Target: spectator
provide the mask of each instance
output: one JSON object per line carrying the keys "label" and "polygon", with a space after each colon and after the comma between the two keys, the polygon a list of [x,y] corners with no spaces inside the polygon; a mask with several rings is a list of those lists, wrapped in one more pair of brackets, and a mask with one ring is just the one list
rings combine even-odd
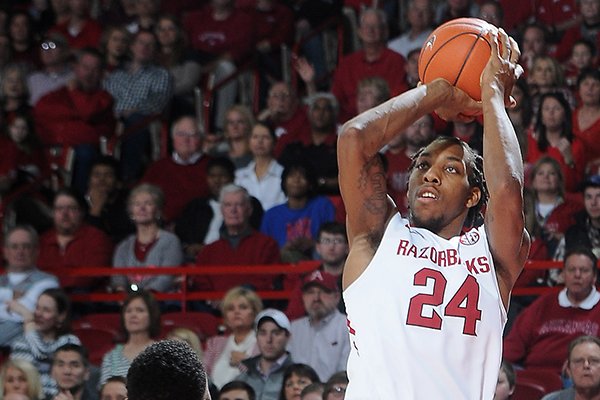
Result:
{"label": "spectator", "polygon": [[323,398],[324,384],[319,382],[315,382],[310,384],[301,390],[300,400],[322,400]]}
{"label": "spectator", "polygon": [[541,296],[519,314],[504,341],[504,358],[511,362],[522,366],[526,369],[544,369],[552,371],[559,375],[567,354],[565,352],[568,343],[581,334],[596,335],[600,333],[599,315],[600,311],[600,294],[594,285],[597,277],[596,258],[590,250],[585,248],[572,249],[565,255],[563,275],[565,287],[559,294],[551,293]]}
{"label": "spectator", "polygon": [[293,141],[288,143],[277,160],[285,167],[304,161],[309,164],[313,171],[317,173],[318,186],[313,188],[316,193],[324,195],[339,195],[337,159],[337,134],[336,123],[339,107],[336,98],[330,93],[317,93],[308,100],[308,115],[309,125],[304,133]]}
{"label": "spectator", "polygon": [[28,72],[40,66],[39,52],[35,43],[35,39],[33,31],[31,18],[27,12],[22,10],[15,10],[10,16],[6,25],[8,34],[11,41],[12,61],[22,65]]}
{"label": "spectator", "polygon": [[285,168],[282,174],[282,188],[288,199],[286,203],[273,207],[264,214],[261,228],[261,232],[275,239],[282,251],[283,259],[288,261],[309,258],[321,224],[334,220],[335,211],[332,203],[328,198],[314,195],[316,186],[316,178],[310,167],[303,163],[291,165]]}
{"label": "spectator", "polygon": [[[318,269],[308,274],[309,278],[313,276],[328,279],[330,275],[336,279],[338,288],[341,288],[341,284],[343,268],[349,251],[347,236],[345,226],[337,222],[328,222],[322,224],[319,230],[315,247],[317,257],[323,262]],[[303,283],[301,279],[294,288],[285,314],[292,320],[300,318],[306,315],[303,299]],[[338,309],[343,313],[345,308],[341,300],[338,305]]]}
{"label": "spectator", "polygon": [[357,93],[357,103],[356,105],[358,114],[359,114],[384,102],[390,98],[390,91],[389,86],[385,80],[379,77],[369,77],[362,79],[358,82]]}
{"label": "spectator", "polygon": [[314,369],[305,364],[297,363],[290,365],[285,369],[282,388],[280,393],[279,400],[299,400],[301,392],[306,386],[319,381],[319,377]]}
{"label": "spectator", "polygon": [[245,275],[240,277],[232,276],[223,277],[213,276],[205,280],[200,276],[196,276],[192,283],[196,288],[208,285],[214,290],[225,290],[233,285],[251,284],[258,290],[269,290],[273,288],[272,278],[268,276],[247,276],[252,269],[251,265],[276,264],[280,262],[280,256],[277,244],[272,238],[253,229],[250,225],[250,217],[252,213],[252,205],[247,191],[239,186],[231,184],[222,187],[219,201],[223,218],[223,226],[220,231],[220,239],[204,247],[199,253],[196,261],[198,265],[241,265],[247,271]]}
{"label": "spectator", "polygon": [[[40,239],[40,253],[38,265],[43,271],[50,272],[64,268],[74,269],[84,267],[110,267],[113,248],[110,238],[100,230],[84,222],[85,211],[86,207],[85,200],[71,189],[63,188],[56,193],[53,203],[53,228],[43,234]],[[61,286],[69,291],[78,291],[87,290],[98,285],[101,279],[88,277],[71,277],[57,273]]]}
{"label": "spectator", "polygon": [[68,0],[69,18],[63,22],[58,23],[50,30],[60,34],[67,38],[69,45],[72,49],[82,49],[88,47],[97,48],[99,44],[102,33],[102,26],[96,21],[89,16],[91,4],[90,0]]}
{"label": "spectator", "polygon": [[[128,209],[130,217],[136,227],[136,233],[129,236],[117,246],[113,258],[113,268],[158,266],[162,267],[179,266],[183,260],[183,253],[179,239],[172,233],[160,228],[160,221],[164,204],[164,195],[158,187],[147,184],[140,184],[131,191],[128,201]],[[113,275],[111,282],[112,288],[117,291],[125,291],[132,288],[162,292],[173,291],[174,277],[171,275],[153,275],[131,274],[127,276]]]}
{"label": "spectator", "polygon": [[[538,160],[531,172],[531,185],[524,197],[524,211],[526,219],[526,226],[531,236],[532,241],[529,258],[535,260],[548,260],[552,259],[557,247],[565,232],[575,221],[575,215],[582,209],[578,195],[565,193],[564,186],[564,179],[558,163],[550,157],[543,157]],[[541,278],[540,271],[525,271],[521,276],[521,282],[530,282],[534,276]]]}
{"label": "spectator", "polygon": [[142,178],[142,182],[150,183],[161,188],[165,195],[165,206],[163,218],[168,222],[172,222],[179,216],[183,209],[192,199],[209,195],[206,168],[210,158],[202,153],[201,149],[203,137],[193,116],[185,115],[175,120],[171,126],[171,136],[173,143],[173,151],[171,155],[163,158],[151,164]]}
{"label": "spectator", "polygon": [[26,73],[22,66],[18,64],[8,64],[3,70],[1,75],[0,98],[0,111],[6,120],[9,120],[17,114],[28,114],[30,111],[30,107],[28,104],[29,95],[26,80]]}
{"label": "spectator", "polygon": [[388,191],[401,213],[405,215],[408,210],[407,187],[409,174],[408,171],[413,161],[413,157],[419,149],[426,146],[436,137],[436,133],[434,129],[434,120],[432,114],[426,114],[411,124],[405,131],[404,136],[400,135],[394,137],[383,154],[387,162],[387,173]]}
{"label": "spectator", "polygon": [[325,388],[323,394],[323,400],[333,400],[344,399],[346,390],[348,383],[348,377],[346,371],[341,371],[331,376],[327,382],[326,381]]}
{"label": "spectator", "polygon": [[516,383],[515,378],[515,374],[514,370],[512,366],[509,362],[503,360],[501,364],[496,389],[494,396],[494,400],[509,400],[514,392]]}
{"label": "spectator", "polygon": [[573,386],[559,391],[553,392],[544,396],[542,400],[581,399],[591,400],[597,398],[600,394],[600,341],[597,336],[579,336],[569,343],[568,350],[568,355],[566,363],[566,370],[573,382]]}
{"label": "spectator", "polygon": [[151,31],[155,30],[158,16],[160,12],[160,0],[139,0],[134,2],[134,7],[135,11],[133,15],[133,19],[126,25],[127,30],[132,34],[136,34],[142,30]]}
{"label": "spectator", "polygon": [[388,42],[388,47],[400,54],[405,58],[408,58],[408,53],[414,49],[420,49],[432,31],[433,15],[433,8],[430,0],[413,0],[409,2],[406,12],[409,26],[408,30],[396,38]]}
{"label": "spectator", "polygon": [[583,144],[573,134],[572,125],[571,110],[565,98],[559,93],[546,93],[541,97],[538,112],[538,118],[533,129],[529,131],[526,160],[530,165],[544,156],[548,156],[556,160],[560,165],[565,181],[565,189],[569,192],[575,192],[583,179],[585,166],[585,156]]}
{"label": "spectator", "polygon": [[39,251],[39,239],[36,231],[30,226],[17,226],[8,230],[4,238],[3,255],[6,261],[5,274],[0,275],[0,347],[9,346],[13,339],[22,334],[24,318],[33,312],[39,296],[45,289],[58,287],[58,282],[55,276],[42,272],[36,266],[37,258]]}
{"label": "spectator", "polygon": [[[201,9],[188,14],[184,21],[184,26],[190,40],[191,47],[201,52],[209,65],[207,69],[214,75],[216,85],[222,83],[224,79],[233,74],[240,65],[251,55],[256,43],[256,20],[253,13],[245,12],[237,7],[233,0],[212,0]],[[215,119],[217,131],[223,128],[222,124],[225,119],[225,113],[235,102],[237,95],[237,83],[236,80],[223,84],[216,94]]]}
{"label": "spectator", "polygon": [[5,400],[9,394],[14,393],[25,395],[30,400],[42,400],[42,390],[39,373],[35,367],[30,362],[23,360],[6,360],[3,364],[0,370],[0,393]]}
{"label": "spectator", "polygon": [[575,215],[575,223],[570,226],[565,233],[564,238],[554,259],[562,260],[565,250],[583,246],[590,249],[596,256],[600,255],[600,176],[595,175],[590,177],[584,182],[582,187],[584,202],[584,210]]}
{"label": "spectator", "polygon": [[231,381],[222,387],[220,391],[217,400],[256,400],[256,395],[253,388],[245,382],[241,381]]}
{"label": "spectator", "polygon": [[533,63],[535,58],[548,55],[548,51],[550,46],[548,37],[549,35],[545,25],[537,23],[530,23],[523,28],[522,40],[520,45],[521,53],[520,61],[524,70],[523,77],[528,77],[529,73],[533,67]]}
{"label": "spectator", "polygon": [[340,103],[340,111],[338,117],[338,122],[344,122],[357,115],[356,104],[357,89],[356,82],[368,76],[379,76],[388,82],[393,96],[397,95],[407,89],[405,81],[405,73],[404,68],[405,60],[403,56],[386,47],[388,31],[385,14],[381,10],[373,9],[366,9],[361,14],[359,21],[358,33],[363,45],[362,49],[346,56],[340,60],[338,67],[334,74],[331,90]]}
{"label": "spectator", "polygon": [[78,344],[65,344],[56,349],[52,358],[51,374],[57,385],[58,393],[51,400],[98,400],[98,393],[94,390],[90,390],[87,383],[90,378],[90,369],[87,349]]}
{"label": "spectator", "polygon": [[186,328],[175,328],[167,335],[166,339],[177,340],[183,341],[188,344],[201,360],[204,357],[201,343],[198,335],[191,330]]}
{"label": "spectator", "polygon": [[256,336],[254,329],[254,320],[263,307],[260,297],[252,290],[239,286],[231,289],[226,293],[221,304],[221,309],[227,334],[215,336],[208,339],[206,346],[206,355],[204,359],[207,372],[213,382],[219,389],[239,375],[241,362],[246,359],[258,355],[258,350]]}
{"label": "spectator", "polygon": [[67,41],[63,35],[58,33],[51,33],[45,37],[40,46],[40,58],[43,68],[40,70],[29,75],[27,79],[27,85],[29,93],[29,104],[33,106],[46,94],[51,92],[65,85],[74,78],[73,73],[68,62],[69,61],[70,51]]}
{"label": "spectator", "polygon": [[596,69],[587,69],[582,71],[577,80],[577,90],[580,101],[580,105],[573,111],[573,135],[580,140],[586,151],[586,165],[596,164],[600,156],[600,72]]}
{"label": "spectator", "polygon": [[105,71],[109,74],[116,70],[124,68],[126,60],[127,60],[130,36],[129,32],[122,26],[110,26],[105,29],[102,35],[100,43],[100,49],[104,57],[104,63]]}
{"label": "spectator", "polygon": [[126,378],[122,376],[112,376],[101,386],[100,393],[100,400],[127,400],[127,395]]}
{"label": "spectator", "polygon": [[110,156],[102,156],[92,163],[87,190],[85,197],[89,210],[86,219],[88,223],[105,232],[112,239],[113,243],[119,243],[127,236],[135,231],[135,227],[131,220],[127,211],[127,191],[123,188],[118,176],[119,165],[117,160]]}
{"label": "spectator", "polygon": [[281,154],[285,146],[284,145],[297,139],[308,124],[307,109],[301,105],[297,94],[293,88],[288,84],[284,82],[276,82],[271,85],[267,100],[267,108],[258,115],[257,119],[268,124],[274,128],[278,141],[276,145],[274,154],[276,158]]}
{"label": "spectator", "polygon": [[122,176],[125,182],[135,181],[141,174],[143,166],[143,158],[148,153],[150,144],[150,136],[147,126],[150,121],[165,110],[171,97],[172,87],[172,80],[167,70],[154,64],[157,42],[156,38],[152,32],[141,30],[133,38],[130,48],[132,57],[131,62],[122,69],[117,70],[110,74],[104,81],[104,87],[114,98],[116,116],[122,121],[124,133],[121,144]]}
{"label": "spectator", "polygon": [[567,60],[563,64],[566,84],[571,91],[576,92],[578,79],[580,73],[587,69],[594,69],[597,63],[596,46],[591,42],[585,39],[579,39],[573,43],[569,50],[569,55]]}
{"label": "spectator", "polygon": [[309,365],[315,369],[321,380],[326,380],[337,371],[345,369],[350,349],[350,344],[348,336],[346,316],[338,311],[337,307],[340,300],[340,290],[337,277],[317,271],[304,278],[302,289],[302,298],[307,316],[294,320],[291,325],[291,338],[288,346],[292,359],[296,362],[301,362]]}
{"label": "spectator", "polygon": [[70,304],[68,296],[61,289],[51,288],[44,291],[38,298],[35,310],[24,317],[24,333],[13,341],[11,347],[10,360],[24,360],[32,363],[39,373],[43,391],[45,396],[53,396],[56,392],[55,384],[50,375],[52,356],[57,349],[66,344],[80,344],[79,339],[70,333]]}
{"label": "spectator", "polygon": [[444,0],[436,9],[435,22],[436,26],[442,24],[456,18],[469,17],[475,17],[479,15],[479,4],[471,0]]}
{"label": "spectator", "polygon": [[478,18],[484,20],[497,27],[505,27],[503,22],[504,18],[504,11],[501,3],[494,0],[486,0],[480,3]]}
{"label": "spectator", "polygon": [[178,341],[166,340],[151,345],[134,360],[127,374],[128,400],[211,400],[208,390],[207,377],[201,361],[188,345]]}
{"label": "spectator", "polygon": [[70,146],[75,150],[72,184],[81,193],[85,193],[92,163],[98,157],[101,140],[111,138],[114,134],[116,123],[113,113],[113,98],[108,92],[102,89],[100,85],[102,77],[102,56],[95,49],[88,48],[78,51],[77,60],[74,68],[75,78],[67,84],[42,96],[35,106],[34,113],[37,129],[43,142],[46,147],[57,147],[64,151]]}
{"label": "spectator", "polygon": [[[186,260],[195,262],[198,253],[203,246],[214,242],[220,238],[220,230],[223,223],[223,217],[219,200],[221,189],[228,184],[234,183],[235,165],[226,157],[211,158],[207,163],[207,184],[209,192],[209,196],[194,199],[187,204],[180,217],[176,220],[175,231],[183,244]],[[250,225],[255,229],[259,229],[263,214],[263,210],[258,200],[252,197],[252,214],[250,218]]]}
{"label": "spectator", "polygon": [[198,59],[192,52],[187,49],[187,39],[177,18],[167,15],[163,15],[158,18],[155,29],[159,47],[158,58],[159,64],[170,72],[173,77],[174,88],[173,89],[173,106],[172,108],[176,115],[191,114],[195,112],[195,107],[194,88],[198,86],[201,76],[202,68]]}
{"label": "spectator", "polygon": [[246,167],[241,168],[236,171],[235,183],[245,188],[250,194],[259,200],[263,209],[267,210],[278,204],[285,202],[286,198],[281,188],[281,175],[283,171],[283,167],[274,159],[273,153],[276,141],[274,130],[265,123],[259,122],[254,124],[250,135],[249,146],[253,159]]}
{"label": "spectator", "polygon": [[158,337],[160,330],[160,313],[158,304],[152,294],[143,290],[130,293],[122,306],[121,313],[121,330],[125,334],[126,340],[124,344],[118,344],[110,351],[105,354],[102,361],[100,381],[100,385],[104,384],[111,376],[125,376],[127,373],[133,360],[146,348],[155,342],[154,338]]}
{"label": "spectator", "polygon": [[283,382],[284,371],[292,362],[291,357],[286,349],[290,336],[290,323],[286,316],[281,311],[269,308],[258,314],[255,320],[258,347],[261,354],[241,362],[245,371],[236,378],[249,384],[255,391],[257,400],[278,400]]}
{"label": "spectator", "polygon": [[563,71],[560,64],[552,57],[548,55],[540,55],[533,58],[532,68],[527,78],[531,97],[532,95],[532,106],[535,112],[535,120],[541,119],[538,109],[540,105],[542,98],[545,94],[558,93],[564,97],[571,110],[575,107],[575,100],[570,90],[566,85]]}
{"label": "spectator", "polygon": [[254,122],[254,117],[251,111],[248,107],[241,105],[234,105],[228,109],[225,115],[224,130],[224,138],[227,144],[226,156],[232,161],[237,169],[246,167],[252,159],[252,155],[249,148],[249,139]]}

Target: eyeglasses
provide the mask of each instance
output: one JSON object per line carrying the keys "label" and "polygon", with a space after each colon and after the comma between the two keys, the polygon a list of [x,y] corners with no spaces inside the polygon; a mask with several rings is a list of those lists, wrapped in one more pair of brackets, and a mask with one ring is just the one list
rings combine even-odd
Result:
{"label": "eyeglasses", "polygon": [[324,245],[328,245],[332,244],[337,245],[346,244],[346,242],[344,239],[338,238],[332,239],[326,238],[324,238],[319,240],[319,243]]}
{"label": "eyeglasses", "polygon": [[7,246],[8,249],[13,250],[17,250],[21,249],[26,250],[30,250],[34,247],[32,243],[9,243]]}
{"label": "eyeglasses", "polygon": [[576,367],[580,368],[584,366],[586,362],[587,362],[590,367],[596,367],[600,365],[600,358],[591,357],[589,358],[580,358],[572,359],[570,363]]}
{"label": "eyeglasses", "polygon": [[56,49],[57,46],[55,42],[51,41],[46,41],[41,44],[41,48],[44,50],[51,50]]}

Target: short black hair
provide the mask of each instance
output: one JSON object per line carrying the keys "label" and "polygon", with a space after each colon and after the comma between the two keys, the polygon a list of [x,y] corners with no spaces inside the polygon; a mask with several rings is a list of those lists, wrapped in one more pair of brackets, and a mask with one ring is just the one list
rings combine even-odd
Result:
{"label": "short black hair", "polygon": [[118,177],[119,173],[119,163],[114,157],[107,155],[103,155],[94,160],[91,165],[90,171],[94,169],[97,166],[105,166],[111,168],[116,176]]}
{"label": "short black hair", "polygon": [[187,343],[177,340],[163,340],[149,346],[133,360],[127,374],[127,388],[129,400],[200,400],[204,398],[207,387],[207,379],[205,370],[198,356]]}
{"label": "short black hair", "polygon": [[345,224],[336,221],[324,222],[320,227],[318,231],[317,238],[320,239],[322,233],[327,233],[337,235],[341,235],[347,239],[347,233]]}
{"label": "short black hair", "polygon": [[303,174],[308,183],[307,197],[310,198],[314,197],[316,195],[315,190],[317,186],[317,176],[313,168],[309,163],[301,161],[295,161],[286,166],[283,171],[281,177],[281,188],[284,193],[287,197],[286,182],[288,176],[295,172],[299,172]]}
{"label": "short black hair", "polygon": [[72,343],[68,343],[61,346],[56,349],[53,355],[52,361],[54,365],[57,354],[61,352],[74,352],[79,354],[84,365],[87,367],[89,366],[89,354],[87,349],[83,346],[78,344]]}
{"label": "short black hair", "polygon": [[219,167],[225,170],[231,178],[232,183],[235,177],[235,164],[227,157],[219,156],[221,157],[216,157],[209,159],[207,163],[206,168],[207,173],[215,167]]}
{"label": "short black hair", "polygon": [[568,258],[573,255],[580,255],[585,256],[592,262],[594,274],[597,274],[597,268],[598,260],[593,252],[590,247],[579,245],[581,246],[576,246],[569,248],[567,248],[563,259],[565,263]]}
{"label": "short black hair", "polygon": [[246,392],[249,400],[256,400],[256,395],[254,389],[247,383],[243,381],[238,380],[234,380],[229,382],[222,387],[219,392],[219,396],[233,390],[242,390]]}

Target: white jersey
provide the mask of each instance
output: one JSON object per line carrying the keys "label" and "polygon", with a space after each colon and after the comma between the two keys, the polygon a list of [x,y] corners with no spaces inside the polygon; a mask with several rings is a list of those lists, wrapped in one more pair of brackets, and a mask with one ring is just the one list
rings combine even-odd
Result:
{"label": "white jersey", "polygon": [[425,229],[410,227],[408,221],[397,214],[389,223],[382,240],[372,260],[364,272],[344,292],[350,334],[351,352],[348,363],[349,384],[345,400],[409,400],[470,400],[493,399],[502,355],[502,333],[506,317],[484,228],[473,229],[459,236],[447,240]]}

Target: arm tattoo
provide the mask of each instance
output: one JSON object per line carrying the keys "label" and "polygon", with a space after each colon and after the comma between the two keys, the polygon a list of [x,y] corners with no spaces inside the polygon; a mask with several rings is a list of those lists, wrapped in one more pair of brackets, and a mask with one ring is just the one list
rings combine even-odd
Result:
{"label": "arm tattoo", "polygon": [[387,192],[385,172],[379,155],[375,155],[363,165],[359,179],[359,190],[365,194],[364,204],[365,208],[369,213],[377,215],[385,215],[387,212]]}

